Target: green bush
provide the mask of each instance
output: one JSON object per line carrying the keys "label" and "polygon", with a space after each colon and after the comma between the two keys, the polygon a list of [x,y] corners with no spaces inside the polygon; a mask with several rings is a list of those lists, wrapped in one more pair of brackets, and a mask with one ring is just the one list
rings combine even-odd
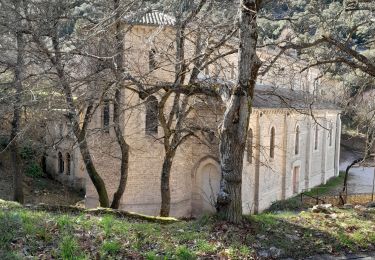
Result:
{"label": "green bush", "polygon": [[30,177],[35,178],[39,178],[43,176],[44,174],[43,170],[42,169],[39,164],[38,164],[34,162],[27,166],[25,174]]}
{"label": "green bush", "polygon": [[0,136],[0,147],[1,149],[5,149],[9,143],[8,137],[4,136]]}
{"label": "green bush", "polygon": [[29,160],[29,161],[33,159],[34,159],[36,153],[33,148],[29,145],[24,145],[20,150],[20,155],[23,160]]}
{"label": "green bush", "polygon": [[163,259],[162,257],[158,256],[157,255],[155,252],[151,251],[149,253],[148,251],[145,255],[145,258],[148,260],[154,260]]}
{"label": "green bush", "polygon": [[286,211],[298,211],[306,207],[301,201],[299,197],[295,197],[285,200],[276,201],[272,203],[270,207],[265,211],[267,212]]}
{"label": "green bush", "polygon": [[60,253],[61,258],[65,260],[79,259],[83,259],[84,258],[80,253],[81,250],[80,249],[77,240],[72,236],[68,235],[64,237],[59,245]]}
{"label": "green bush", "polygon": [[177,246],[176,253],[177,259],[184,260],[192,260],[197,258],[195,254],[185,246],[179,246],[178,248]]}
{"label": "green bush", "polygon": [[102,246],[102,252],[104,252],[104,254],[115,254],[119,252],[121,248],[121,244],[119,242],[115,241],[113,241],[105,240]]}
{"label": "green bush", "polygon": [[0,223],[2,223],[0,226],[0,252],[9,250],[10,243],[17,235],[17,234],[21,227],[21,220],[20,216],[16,213],[10,213],[6,211],[0,211]]}

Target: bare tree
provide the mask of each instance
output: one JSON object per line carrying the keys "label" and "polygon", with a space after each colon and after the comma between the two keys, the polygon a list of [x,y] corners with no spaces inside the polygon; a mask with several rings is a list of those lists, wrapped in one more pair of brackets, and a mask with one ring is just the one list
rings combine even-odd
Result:
{"label": "bare tree", "polygon": [[74,98],[72,79],[74,78],[69,75],[69,67],[68,62],[72,55],[66,52],[66,45],[71,39],[67,35],[61,36],[61,30],[65,21],[71,17],[71,12],[78,4],[70,1],[40,1],[34,2],[30,1],[29,5],[25,7],[25,14],[27,22],[27,33],[31,35],[33,41],[39,52],[39,58],[44,61],[43,66],[51,66],[56,79],[56,84],[58,88],[64,95],[68,112],[68,117],[70,122],[86,167],[87,172],[97,191],[99,196],[100,205],[103,207],[109,207],[109,201],[105,184],[95,168],[87,141],[87,131],[92,117],[95,110],[94,100],[90,99],[87,102],[82,124],[79,117],[79,105]]}
{"label": "bare tree", "polygon": [[261,64],[256,52],[257,42],[257,14],[260,7],[261,1],[249,0],[241,0],[240,3],[239,38],[238,65],[239,71],[237,84],[233,87],[226,103],[226,109],[220,129],[220,161],[222,174],[222,178],[217,203],[217,210],[229,221],[237,223],[242,219],[242,205],[241,194],[242,176],[243,160],[248,128],[254,90],[258,71]]}
{"label": "bare tree", "polygon": [[114,194],[112,202],[111,207],[116,209],[119,208],[122,196],[125,191],[128,173],[129,151],[129,146],[126,142],[125,138],[120,125],[120,121],[122,108],[121,109],[123,97],[122,97],[124,88],[122,78],[125,71],[123,59],[124,51],[124,35],[123,30],[121,24],[121,18],[120,0],[114,0],[115,24],[115,42],[116,46],[115,67],[116,87],[115,91],[114,108],[114,114],[113,119],[116,138],[121,150],[121,156],[120,179],[119,184],[117,190]]}

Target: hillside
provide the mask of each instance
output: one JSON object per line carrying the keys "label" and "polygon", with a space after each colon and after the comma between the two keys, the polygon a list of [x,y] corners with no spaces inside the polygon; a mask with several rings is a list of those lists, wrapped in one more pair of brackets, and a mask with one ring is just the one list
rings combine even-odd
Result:
{"label": "hillside", "polygon": [[[63,205],[73,205],[80,201],[84,199],[84,193],[81,193],[63,185],[60,183],[45,176],[40,176],[36,178],[30,177],[26,175],[24,178],[24,184],[25,204],[36,204],[41,203]],[[8,152],[3,152],[0,156],[0,199],[8,200],[12,200],[13,189],[13,183],[10,160]]]}
{"label": "hillside", "polygon": [[50,259],[203,259],[252,259],[258,257],[262,259],[291,257],[299,259],[318,254],[327,254],[336,255],[345,253],[375,250],[375,211],[369,208],[345,209],[331,208],[325,213],[302,212],[298,213],[263,214],[246,217],[240,225],[232,225],[211,217],[204,217],[198,220],[182,221],[171,219],[153,218],[106,210],[84,210],[76,208],[42,206],[34,208],[25,208],[16,203],[0,201],[0,259],[23,259],[27,258]]}

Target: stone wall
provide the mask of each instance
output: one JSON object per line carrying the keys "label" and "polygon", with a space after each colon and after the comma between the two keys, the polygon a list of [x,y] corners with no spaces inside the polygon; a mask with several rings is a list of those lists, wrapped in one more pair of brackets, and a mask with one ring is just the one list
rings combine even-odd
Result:
{"label": "stone wall", "polygon": [[[250,126],[253,132],[253,160],[249,162],[245,153],[242,192],[244,213],[260,212],[269,206],[273,201],[287,198],[301,191],[323,183],[337,172],[335,166],[338,154],[335,149],[339,143],[336,134],[333,147],[327,147],[327,123],[333,120],[335,130],[338,111],[314,111],[314,116],[319,124],[319,133],[318,149],[314,149],[314,129],[316,122],[311,116],[289,109],[275,109],[254,108],[250,121]],[[126,140],[130,146],[129,173],[127,185],[120,208],[145,214],[158,215],[160,206],[160,177],[164,154],[162,142],[163,133],[160,126],[156,135],[148,135],[145,130],[145,100],[140,99],[136,93],[126,89],[122,106],[124,110],[121,119]],[[191,138],[179,148],[173,162],[171,178],[171,216],[187,216],[200,214],[203,209],[210,210],[209,206],[202,203],[202,194],[199,189],[205,189],[208,194],[211,186],[203,176],[207,176],[207,172],[220,170],[217,161],[217,136],[207,144],[203,135],[200,140]],[[139,25],[131,28],[125,38],[125,59],[127,67],[132,74],[140,78],[147,76],[147,82],[151,85],[156,82],[173,82],[174,56],[170,55],[174,50],[174,33],[171,27],[159,28]],[[88,134],[88,141],[94,163],[100,175],[104,180],[111,200],[117,188],[120,172],[120,152],[111,124],[108,132],[103,127],[103,109],[100,105],[91,122]],[[97,207],[98,197],[93,185],[85,171],[84,163],[73,137],[65,133],[63,142],[58,142],[49,152],[47,159],[47,168],[60,180],[73,185],[86,185],[86,207]],[[300,71],[298,66],[291,67],[285,66],[291,62],[296,63],[292,57],[283,57],[281,61],[281,67],[289,68],[282,70],[275,68],[269,76],[260,79],[261,83],[284,87],[293,86],[300,90],[313,91],[314,85],[310,83],[317,71],[313,69],[298,77],[294,77],[295,71]],[[191,101],[197,108],[189,119],[216,130],[222,114],[222,107],[204,97],[204,102],[200,103],[198,98]],[[73,173],[67,175],[58,171],[58,152],[71,154]],[[236,74],[217,71],[213,63],[205,73],[233,80]],[[275,130],[275,157],[270,159],[270,135],[272,126]],[[157,59],[157,67],[154,71],[149,68],[149,54],[154,48]],[[297,124],[300,128],[299,153],[295,154],[295,135]],[[235,69],[237,55],[231,55],[224,61]],[[298,183],[293,185],[293,170],[300,166]],[[60,135],[55,125],[51,125],[53,139],[58,139]],[[192,56],[193,47],[190,42],[186,50],[186,56]],[[261,59],[269,59],[274,53],[262,52]],[[213,173],[214,189],[217,185],[217,174]],[[153,94],[159,100],[163,92]],[[112,114],[113,108],[111,104],[110,111],[110,122],[112,122]],[[172,98],[166,104],[170,107]]]}
{"label": "stone wall", "polygon": [[[251,164],[246,161],[244,163],[243,187],[242,191],[243,197],[243,208],[245,213],[256,212],[260,212],[270,206],[271,203],[277,200],[289,198],[299,192],[305,191],[320,184],[324,183],[330,178],[338,174],[338,169],[335,165],[336,155],[339,145],[340,136],[336,134],[337,115],[338,111],[318,111],[314,112],[315,117],[320,119],[317,120],[309,116],[298,113],[293,113],[287,110],[266,110],[256,109],[252,115],[250,122],[250,127],[253,131],[257,148],[255,152],[255,158]],[[270,159],[270,128],[275,127],[275,157]],[[299,147],[297,155],[295,150],[296,142],[296,133],[297,125],[299,128]],[[314,146],[315,140],[315,128],[318,123],[318,145],[316,150]],[[332,123],[332,140],[330,146],[329,137],[329,127]],[[294,181],[293,171],[298,167],[298,174],[297,181]]]}

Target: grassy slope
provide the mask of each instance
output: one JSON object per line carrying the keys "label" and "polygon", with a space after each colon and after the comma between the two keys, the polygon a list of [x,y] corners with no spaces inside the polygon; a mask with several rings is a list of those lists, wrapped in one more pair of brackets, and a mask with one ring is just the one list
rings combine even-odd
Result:
{"label": "grassy slope", "polygon": [[284,250],[284,256],[301,258],[318,253],[331,253],[347,251],[374,250],[375,238],[375,213],[365,213],[352,210],[343,210],[335,209],[335,215],[328,215],[305,212],[297,214],[288,213],[278,214],[262,214],[246,218],[241,225],[235,226],[207,217],[193,221],[170,221],[166,224],[156,223],[129,215],[121,217],[106,213],[102,214],[94,214],[87,211],[68,213],[49,212],[40,210],[32,210],[22,207],[17,204],[0,200],[0,259],[22,259],[26,256],[32,256],[38,259],[48,256],[65,259],[134,259],[194,259],[199,256],[208,258],[220,256],[235,259],[252,259],[257,252],[274,246]]}
{"label": "grassy slope", "polygon": [[293,211],[297,211],[301,210],[306,209],[311,206],[310,202],[315,200],[308,197],[309,196],[318,197],[322,199],[326,196],[336,195],[337,196],[341,190],[344,182],[345,172],[340,172],[339,176],[329,179],[326,184],[320,185],[311,189],[307,192],[304,192],[304,194],[309,195],[303,197],[305,202],[301,202],[301,198],[300,195],[284,200],[274,202],[267,211],[271,212],[288,210]]}

